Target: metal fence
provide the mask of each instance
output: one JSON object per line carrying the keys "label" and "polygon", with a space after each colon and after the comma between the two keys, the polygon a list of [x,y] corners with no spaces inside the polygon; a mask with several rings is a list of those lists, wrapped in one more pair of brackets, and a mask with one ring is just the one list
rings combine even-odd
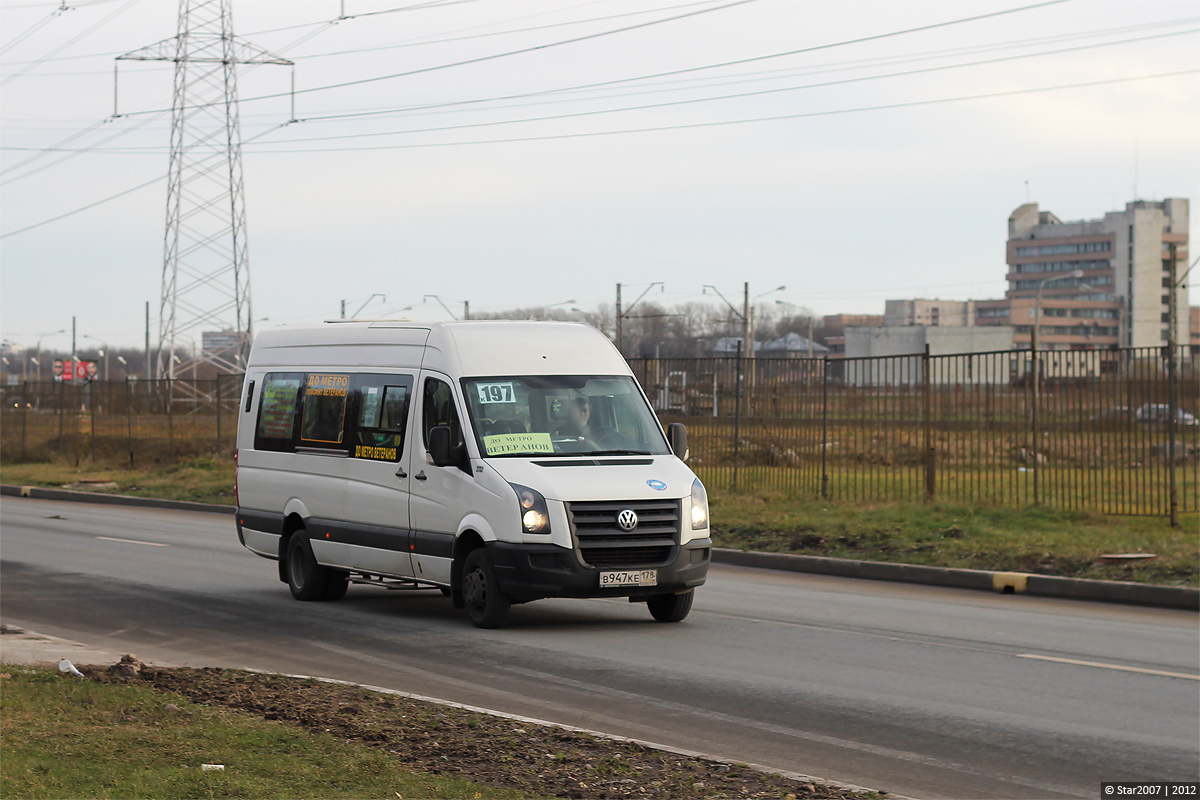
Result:
{"label": "metal fence", "polygon": [[[768,490],[853,502],[936,498],[984,505],[1019,507],[1034,504],[1115,514],[1166,515],[1200,508],[1200,406],[1199,353],[1185,351],[1175,372],[1177,419],[1170,425],[1171,365],[1162,348],[1098,351],[1008,351],[961,355],[915,355],[843,359],[756,359],[732,358],[638,359],[629,362],[664,423],[688,424],[692,465],[710,487],[738,492]],[[138,466],[233,451],[241,375],[225,375],[216,380],[137,381],[87,384],[33,383],[4,387],[0,429],[0,457],[9,460],[65,459]]]}
{"label": "metal fence", "polygon": [[1062,509],[1090,509],[1110,514],[1172,515],[1198,508],[1200,436],[1196,352],[1181,351],[1175,379],[1179,411],[1174,425],[1169,424],[1170,365],[1164,348],[1101,351],[1011,351],[958,355],[915,355],[841,359],[638,359],[630,363],[664,423],[680,421],[688,425],[692,464],[709,486],[734,491],[772,490],[854,502],[932,498],[1016,508],[1037,503]]}
{"label": "metal fence", "polygon": [[0,459],[36,461],[64,458],[73,461],[135,466],[172,462],[183,457],[218,454],[231,455],[235,446],[236,411],[242,384],[241,375],[224,375],[212,380],[132,380],[124,382],[92,382],[83,384],[34,382],[4,387],[0,427]]}

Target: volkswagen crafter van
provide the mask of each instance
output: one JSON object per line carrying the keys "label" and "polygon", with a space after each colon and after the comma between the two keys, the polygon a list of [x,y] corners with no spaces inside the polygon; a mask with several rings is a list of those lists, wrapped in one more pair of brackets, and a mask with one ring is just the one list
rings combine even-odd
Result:
{"label": "volkswagen crafter van", "polygon": [[439,588],[481,628],[503,626],[511,604],[556,597],[623,597],[646,604],[654,620],[676,623],[686,617],[709,567],[711,547],[707,497],[702,485],[686,464],[686,428],[674,423],[665,433],[626,363],[606,337],[586,325],[554,322],[472,321],[434,324],[342,321],[264,331],[253,341],[239,411],[236,482],[238,535],[245,548],[279,563],[279,575],[299,601],[337,600],[350,584]]}

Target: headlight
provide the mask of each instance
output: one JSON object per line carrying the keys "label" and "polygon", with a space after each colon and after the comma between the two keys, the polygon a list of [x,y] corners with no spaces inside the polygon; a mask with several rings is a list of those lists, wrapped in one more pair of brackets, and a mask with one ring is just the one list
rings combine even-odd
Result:
{"label": "headlight", "polygon": [[516,484],[510,484],[516,493],[518,500],[523,532],[527,533],[546,534],[551,532],[547,505],[543,496],[537,491],[525,486]]}
{"label": "headlight", "polygon": [[700,481],[696,479],[693,484],[691,493],[692,507],[691,512],[692,530],[707,528],[709,521],[709,512],[706,492]]}

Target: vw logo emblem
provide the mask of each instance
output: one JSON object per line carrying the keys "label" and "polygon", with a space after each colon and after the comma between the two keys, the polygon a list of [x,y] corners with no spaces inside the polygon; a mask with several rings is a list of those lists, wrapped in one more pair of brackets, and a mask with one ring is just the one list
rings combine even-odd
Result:
{"label": "vw logo emblem", "polygon": [[635,511],[631,509],[622,509],[617,516],[617,525],[624,531],[632,531],[638,525],[638,517]]}

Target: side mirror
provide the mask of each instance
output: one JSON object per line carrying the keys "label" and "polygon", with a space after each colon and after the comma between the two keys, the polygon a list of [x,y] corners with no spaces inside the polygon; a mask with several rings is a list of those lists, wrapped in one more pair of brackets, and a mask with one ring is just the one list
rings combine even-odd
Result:
{"label": "side mirror", "polygon": [[687,461],[689,454],[688,449],[686,424],[678,423],[672,423],[668,425],[667,434],[668,441],[673,453],[682,460]]}
{"label": "side mirror", "polygon": [[427,450],[430,463],[437,467],[451,466],[454,462],[451,457],[450,430],[449,426],[436,426],[429,430],[429,438]]}

